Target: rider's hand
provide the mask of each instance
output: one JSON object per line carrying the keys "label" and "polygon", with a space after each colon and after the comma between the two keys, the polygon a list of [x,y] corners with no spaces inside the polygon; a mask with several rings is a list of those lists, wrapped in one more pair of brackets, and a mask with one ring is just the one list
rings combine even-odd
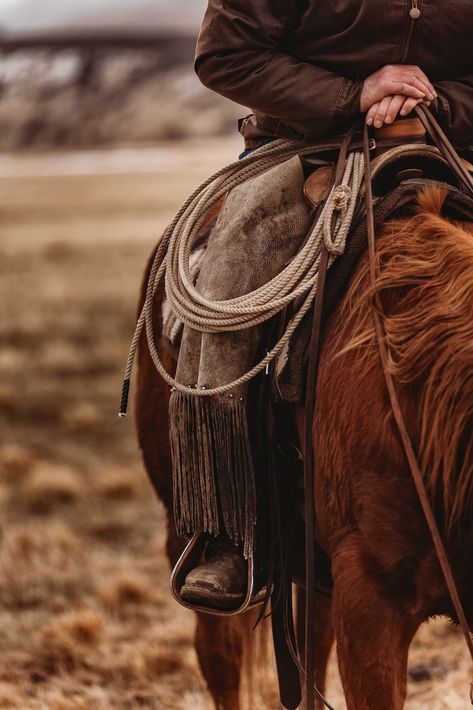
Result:
{"label": "rider's hand", "polygon": [[390,124],[394,122],[398,115],[406,116],[412,112],[417,105],[422,104],[429,106],[431,102],[427,102],[399,95],[385,97],[382,101],[374,103],[367,112],[366,121],[369,126],[373,125],[377,128],[381,128],[385,124]]}
{"label": "rider's hand", "polygon": [[433,86],[425,74],[419,67],[411,65],[387,65],[368,77],[364,82],[360,102],[361,113],[365,113],[375,104],[381,102],[387,97],[402,96],[420,101],[434,101],[437,95]]}

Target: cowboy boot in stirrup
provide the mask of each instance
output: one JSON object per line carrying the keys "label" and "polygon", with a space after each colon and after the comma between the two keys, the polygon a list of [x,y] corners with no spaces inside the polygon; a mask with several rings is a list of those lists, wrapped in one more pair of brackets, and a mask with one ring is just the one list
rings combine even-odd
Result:
{"label": "cowboy boot in stirrup", "polygon": [[236,546],[228,537],[222,535],[209,541],[206,548],[203,562],[186,575],[184,584],[180,591],[181,598],[189,604],[230,611],[239,607],[244,601],[247,589],[247,579],[248,571],[241,547]]}

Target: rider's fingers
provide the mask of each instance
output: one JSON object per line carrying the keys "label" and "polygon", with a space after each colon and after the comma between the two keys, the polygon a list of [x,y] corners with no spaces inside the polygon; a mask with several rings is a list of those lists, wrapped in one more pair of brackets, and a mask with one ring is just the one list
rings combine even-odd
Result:
{"label": "rider's fingers", "polygon": [[400,112],[401,116],[406,116],[412,112],[416,106],[423,102],[416,100],[412,98],[407,98],[404,102],[404,104],[401,109]]}
{"label": "rider's fingers", "polygon": [[368,111],[366,117],[366,122],[369,126],[373,125],[374,119],[378,110],[380,102],[375,102]]}
{"label": "rider's fingers", "polygon": [[414,74],[411,79],[413,87],[414,86],[424,93],[426,99],[430,100],[434,100],[435,97],[433,88],[429,81],[423,78],[425,77],[418,76]]}
{"label": "rider's fingers", "polygon": [[385,121],[386,124],[390,124],[394,122],[398,115],[402,107],[406,101],[406,97],[397,95],[393,97],[386,112]]}
{"label": "rider's fingers", "polygon": [[418,88],[408,83],[404,82],[392,81],[392,88],[391,95],[401,95],[419,100],[423,100],[426,98],[425,91],[422,91]]}
{"label": "rider's fingers", "polygon": [[377,128],[381,128],[383,125],[393,97],[389,96],[381,101],[378,107],[376,114],[374,118],[374,126]]}
{"label": "rider's fingers", "polygon": [[407,66],[406,69],[413,72],[415,76],[417,76],[427,88],[428,92],[432,98],[429,100],[433,100],[437,97],[437,93],[435,88],[423,70],[418,66]]}

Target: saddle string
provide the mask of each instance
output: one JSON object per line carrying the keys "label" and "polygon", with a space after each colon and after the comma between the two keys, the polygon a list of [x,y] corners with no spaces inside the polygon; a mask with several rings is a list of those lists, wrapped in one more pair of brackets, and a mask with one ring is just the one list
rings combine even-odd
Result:
{"label": "saddle string", "polygon": [[[176,391],[203,398],[226,393],[249,382],[268,367],[280,354],[312,306],[316,295],[318,271],[322,246],[325,242],[331,253],[330,263],[344,250],[363,177],[363,156],[359,153],[350,154],[340,187],[332,190],[321,216],[313,225],[310,236],[294,259],[279,275],[252,293],[225,301],[210,301],[199,294],[192,281],[189,264],[191,248],[208,211],[230,190],[245,181],[295,156],[313,153],[317,146],[295,141],[280,140],[259,149],[242,161],[227,166],[206,181],[189,198],[166,231],[156,253],[148,281],[145,303],[138,321],[127,361],[123,386],[120,416],[126,416],[132,368],[141,334],[145,328],[150,353],[156,368],[165,381]],[[214,333],[243,330],[267,321],[296,300],[303,298],[302,304],[296,311],[281,338],[267,355],[249,371],[235,381],[210,389],[190,387],[179,383],[167,373],[159,357],[154,338],[153,313],[156,289],[164,278],[169,304],[180,320],[195,330]],[[335,214],[335,230],[329,235],[326,224],[332,224]]]}

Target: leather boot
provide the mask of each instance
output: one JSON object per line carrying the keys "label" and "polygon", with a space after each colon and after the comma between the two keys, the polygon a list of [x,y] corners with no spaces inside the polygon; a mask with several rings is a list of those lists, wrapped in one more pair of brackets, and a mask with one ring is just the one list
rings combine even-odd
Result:
{"label": "leather boot", "polygon": [[247,587],[247,565],[241,547],[237,547],[227,536],[221,536],[210,541],[207,546],[205,553],[205,561],[198,566],[188,574],[180,593],[183,600],[192,604],[230,611],[239,607],[245,599]]}

